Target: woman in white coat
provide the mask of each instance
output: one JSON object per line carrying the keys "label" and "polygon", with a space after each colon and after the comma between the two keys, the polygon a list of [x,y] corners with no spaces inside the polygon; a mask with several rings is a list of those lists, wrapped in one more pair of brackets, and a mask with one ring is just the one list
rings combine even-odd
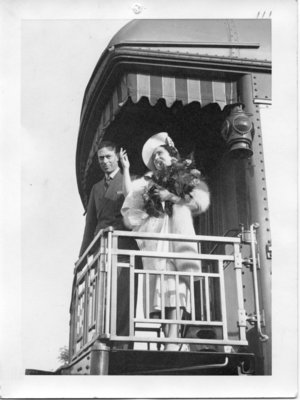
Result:
{"label": "woman in white coat", "polygon": [[[179,154],[172,141],[166,132],[160,132],[147,140],[143,147],[142,156],[144,162],[151,172],[127,185],[129,192],[123,204],[122,211],[125,225],[134,231],[158,233],[172,233],[186,235],[194,235],[193,216],[206,211],[209,205],[209,191],[207,186],[200,178],[200,172],[190,167],[190,162],[186,160],[180,160]],[[143,262],[143,268],[148,270],[198,272],[200,271],[200,263],[196,260],[149,258],[144,257]],[[179,242],[147,240],[136,240],[141,250],[153,251],[157,252],[161,251],[185,253],[197,253],[197,244],[190,242]],[[165,285],[164,302],[166,319],[176,319],[176,308],[175,277],[170,275],[165,277]],[[161,311],[161,286],[159,276],[152,274],[150,278],[150,314],[155,315]],[[188,308],[189,298],[189,281],[179,279],[179,306],[182,310]],[[165,335],[169,338],[178,338],[178,324],[165,324]],[[178,345],[168,342],[164,350],[178,350]]]}

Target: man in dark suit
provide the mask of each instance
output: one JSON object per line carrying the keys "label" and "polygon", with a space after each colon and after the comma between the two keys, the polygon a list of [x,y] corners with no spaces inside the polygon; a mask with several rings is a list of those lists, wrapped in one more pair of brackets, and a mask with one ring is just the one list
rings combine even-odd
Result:
{"label": "man in dark suit", "polygon": [[119,157],[115,143],[105,141],[101,143],[97,153],[100,167],[105,174],[104,178],[93,186],[90,194],[88,203],[85,229],[80,254],[82,255],[95,236],[100,230],[111,226],[117,229],[125,230],[125,228],[120,210],[124,201],[123,188],[123,175],[118,165]]}
{"label": "man in dark suit", "polygon": [[[85,230],[80,251],[80,257],[82,255],[95,236],[100,230],[111,226],[115,229],[122,230],[127,230],[124,225],[121,213],[121,208],[123,204],[126,179],[130,179],[129,174],[129,164],[127,158],[126,152],[122,150],[122,165],[125,167],[122,173],[119,167],[119,155],[115,144],[104,140],[100,145],[97,153],[100,167],[105,174],[104,178],[93,186],[90,195],[87,210]],[[117,288],[117,335],[122,335],[127,336],[129,333],[129,270],[126,268],[118,268]],[[130,238],[119,237],[118,247],[122,249],[137,249],[136,242]],[[137,268],[140,268],[140,259],[137,257]],[[125,346],[119,346],[120,347],[127,348],[126,344]]]}

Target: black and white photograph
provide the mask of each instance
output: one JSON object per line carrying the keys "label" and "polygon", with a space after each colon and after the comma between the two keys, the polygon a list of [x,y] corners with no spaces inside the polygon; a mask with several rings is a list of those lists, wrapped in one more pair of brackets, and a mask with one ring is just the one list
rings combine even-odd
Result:
{"label": "black and white photograph", "polygon": [[1,1],[0,14],[4,33],[1,43],[1,243],[1,366],[1,397],[100,398],[255,398],[296,397],[298,369],[297,256],[297,1],[255,1],[243,6],[238,1],[165,1],[65,1],[59,2]]}

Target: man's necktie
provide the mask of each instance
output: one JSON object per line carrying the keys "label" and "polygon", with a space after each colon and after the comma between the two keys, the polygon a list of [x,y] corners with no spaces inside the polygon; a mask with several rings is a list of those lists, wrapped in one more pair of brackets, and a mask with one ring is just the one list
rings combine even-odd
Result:
{"label": "man's necktie", "polygon": [[105,191],[108,189],[111,179],[111,177],[109,176],[105,176],[105,181],[104,185]]}

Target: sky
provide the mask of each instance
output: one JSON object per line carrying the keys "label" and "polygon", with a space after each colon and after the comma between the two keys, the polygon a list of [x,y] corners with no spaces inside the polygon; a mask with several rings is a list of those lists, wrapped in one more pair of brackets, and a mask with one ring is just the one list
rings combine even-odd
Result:
{"label": "sky", "polygon": [[[34,1],[3,0],[1,4],[0,21],[6,40],[1,42],[1,82],[0,110],[4,110],[1,121],[1,175],[1,259],[0,306],[2,326],[1,343],[0,376],[6,374],[8,393],[16,389],[15,376],[24,374],[25,368],[55,370],[59,365],[58,357],[60,347],[68,345],[69,325],[69,309],[74,265],[81,243],[84,226],[83,208],[77,189],[75,169],[75,156],[81,106],[85,88],[101,53],[112,37],[128,20],[138,17],[132,10],[133,2],[112,0],[108,2],[90,0],[88,9],[81,0],[65,1]],[[295,2],[287,0],[291,8],[280,9],[280,1],[259,1],[243,5],[242,11],[237,12],[240,2],[233,0],[230,12],[217,7],[218,1],[206,2],[189,0],[189,7],[182,8],[182,1],[164,2],[145,0],[142,4],[144,18],[176,17],[221,18],[256,18],[258,11],[271,13],[277,32],[274,42],[274,79],[280,86],[274,86],[274,110],[283,114],[277,122],[277,129],[283,135],[269,136],[269,143],[280,159],[280,169],[277,162],[270,163],[269,170],[276,173],[268,175],[269,193],[273,225],[274,251],[280,258],[280,240],[285,237],[286,252],[294,263],[296,208],[295,164],[297,148],[292,129],[297,123],[295,111],[295,86],[286,77],[296,77],[294,59],[288,65],[286,56],[296,48],[293,32],[295,25]],[[274,324],[282,324],[282,318],[291,321],[289,302],[275,303]],[[21,380],[20,391],[12,392],[22,397],[31,394],[30,376]],[[280,331],[273,343],[287,345],[285,337],[293,344],[293,338]],[[290,264],[286,254],[281,263],[277,261],[274,275]],[[140,397],[125,385],[122,394]],[[288,277],[285,273],[280,281],[289,292]],[[274,354],[274,363],[281,365],[279,352]],[[286,383],[282,390],[293,387],[286,376]],[[37,389],[44,382],[42,378],[34,383]],[[296,277],[293,270],[288,273],[295,281]],[[163,389],[163,383],[150,389]],[[111,392],[103,390],[102,396]],[[47,397],[52,393],[50,386]],[[283,54],[278,56],[278,48]],[[285,72],[285,79],[280,75]]]}
{"label": "sky", "polygon": [[[81,243],[84,226],[83,207],[78,193],[75,172],[75,157],[81,105],[85,88],[98,59],[111,38],[126,22],[121,20],[88,21],[22,21],[21,75],[22,171],[21,213],[22,223],[22,258],[23,264],[22,289],[26,304],[22,313],[22,327],[35,325],[35,347],[41,351],[31,353],[32,333],[28,331],[23,337],[24,359],[24,367],[45,370],[55,369],[59,366],[57,358],[60,347],[68,345],[69,309],[73,271]],[[43,320],[42,324],[36,323]]]}

